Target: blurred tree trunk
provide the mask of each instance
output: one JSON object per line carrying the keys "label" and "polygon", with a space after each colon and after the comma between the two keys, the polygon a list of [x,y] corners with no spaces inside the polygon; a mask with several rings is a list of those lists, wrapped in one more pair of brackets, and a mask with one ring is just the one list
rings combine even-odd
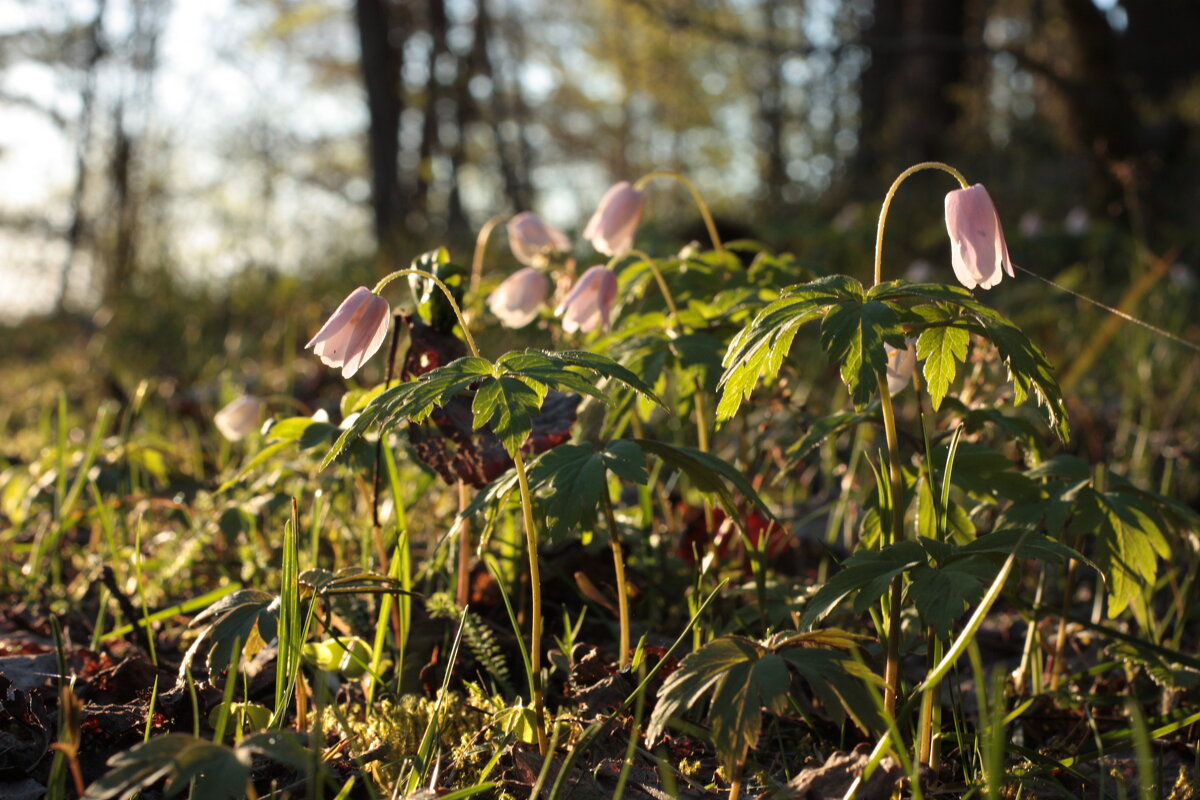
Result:
{"label": "blurred tree trunk", "polygon": [[860,42],[870,51],[870,61],[860,77],[860,126],[857,149],[851,168],[856,183],[877,178],[884,170],[883,160],[888,149],[886,128],[891,116],[892,80],[901,59],[897,48],[884,46],[888,42],[899,42],[901,35],[901,6],[893,0],[875,0],[870,22],[861,34]]}
{"label": "blurred tree trunk", "polygon": [[414,199],[415,208],[424,216],[427,224],[431,215],[430,190],[434,182],[434,161],[440,154],[440,122],[439,118],[442,95],[442,83],[438,78],[439,62],[449,53],[446,42],[447,22],[444,0],[426,0],[426,29],[431,41],[427,63],[427,79],[424,98],[422,135],[420,145],[417,171],[416,192]]}
{"label": "blurred tree trunk", "polygon": [[133,190],[136,142],[126,125],[124,104],[119,102],[113,114],[113,142],[109,164],[109,223],[113,225],[111,236],[111,249],[104,255],[107,263],[103,293],[104,304],[113,305],[126,290],[136,271],[138,235],[139,199]]}
{"label": "blurred tree trunk", "polygon": [[869,50],[872,57],[860,80],[861,114],[862,123],[854,169],[858,177],[877,181],[916,161],[947,159],[946,146],[961,115],[961,106],[953,92],[966,75],[966,0],[874,0],[872,20],[860,39]]}
{"label": "blurred tree trunk", "polygon": [[[477,35],[477,46],[481,48],[484,68],[492,86],[491,99],[492,132],[506,197],[511,208],[516,211],[527,209],[531,203],[528,168],[530,155],[526,147],[525,132],[528,114],[520,93],[520,86],[515,77],[505,75],[496,63],[494,54],[490,44],[495,34],[487,0],[478,0]],[[509,33],[508,42],[515,50],[514,59],[521,61],[524,42],[519,23]]]}
{"label": "blurred tree trunk", "polygon": [[137,0],[132,4],[133,20],[132,28],[121,49],[128,69],[124,74],[125,82],[113,108],[111,154],[108,166],[108,199],[104,215],[108,247],[99,249],[98,256],[104,267],[101,301],[112,308],[128,294],[129,288],[139,271],[147,238],[145,213],[151,202],[151,187],[147,175],[149,171],[143,149],[155,111],[154,86],[159,65],[159,44],[171,6],[157,0]]}
{"label": "blurred tree trunk", "polygon": [[1132,179],[1130,159],[1135,155],[1139,115],[1124,75],[1120,40],[1103,12],[1090,0],[1062,0],[1062,8],[1068,24],[1074,52],[1072,73],[1060,87],[1065,93],[1070,133],[1093,157],[1095,165],[1095,204],[1099,210],[1112,214],[1120,213],[1125,204],[1127,181]]}
{"label": "blurred tree trunk", "polygon": [[784,201],[783,190],[788,181],[784,153],[783,131],[785,119],[785,107],[782,74],[782,55],[775,30],[773,15],[774,3],[768,0],[761,5],[763,31],[767,32],[767,46],[763,55],[765,76],[764,85],[760,88],[759,115],[760,120],[762,157],[760,161],[762,170],[761,181],[766,189],[766,197],[770,213],[778,213]]}
{"label": "blurred tree trunk", "polygon": [[88,172],[87,160],[91,147],[96,80],[98,66],[104,54],[104,41],[103,20],[108,0],[97,0],[95,13],[87,31],[88,52],[84,66],[83,84],[80,93],[80,107],[76,145],[75,177],[70,206],[70,221],[66,235],[67,252],[60,273],[59,287],[55,305],[58,312],[64,311],[72,273],[86,225],[84,203],[86,195]]}
{"label": "blurred tree trunk", "polygon": [[403,20],[397,19],[389,0],[356,0],[355,10],[361,50],[361,66],[368,106],[368,153],[370,165],[375,233],[380,251],[386,258],[394,252],[403,212],[399,182],[399,140],[400,118],[403,110],[401,42],[393,42],[393,30],[403,30]]}

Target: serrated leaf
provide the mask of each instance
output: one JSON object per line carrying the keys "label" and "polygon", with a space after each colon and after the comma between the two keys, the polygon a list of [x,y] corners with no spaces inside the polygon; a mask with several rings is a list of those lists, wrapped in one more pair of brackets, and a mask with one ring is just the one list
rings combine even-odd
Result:
{"label": "serrated leaf", "polygon": [[840,301],[861,300],[863,293],[862,285],[850,277],[838,275],[823,278],[787,289],[782,297],[763,308],[752,321],[734,336],[722,361],[725,371],[717,385],[723,389],[717,410],[717,422],[732,418],[744,400],[748,399],[759,382],[772,380],[778,373],[800,326],[822,316],[826,307]]}
{"label": "serrated leaf", "polygon": [[670,719],[707,701],[706,721],[720,760],[727,766],[741,763],[747,751],[757,745],[762,727],[762,710],[777,714],[785,710],[791,689],[791,673],[796,672],[839,724],[848,713],[863,729],[877,729],[879,717],[865,683],[880,684],[880,679],[841,649],[828,649],[824,645],[831,643],[838,648],[849,648],[854,640],[842,634],[828,643],[818,632],[813,634],[780,634],[760,643],[737,636],[719,637],[683,659],[679,667],[663,684],[646,732],[646,741],[651,744],[661,735]]}
{"label": "serrated leaf", "polygon": [[607,471],[644,486],[650,478],[644,467],[644,456],[640,447],[632,441],[621,440],[608,443],[605,447],[597,449],[591,444],[563,444],[549,451],[530,470],[530,482],[538,491],[539,501],[547,520],[550,536],[562,534],[584,522],[595,519],[602,492],[607,491]]}
{"label": "serrated leaf", "polygon": [[671,445],[657,440],[633,439],[643,451],[660,458],[669,465],[681,471],[687,475],[696,489],[704,493],[715,494],[724,502],[731,517],[739,518],[734,500],[727,484],[731,485],[744,497],[751,502],[769,519],[774,520],[775,516],[743,474],[732,465],[717,456],[689,447]]}
{"label": "serrated leaf", "polygon": [[648,384],[632,371],[606,356],[586,351],[560,351],[552,355],[571,365],[584,368],[605,377],[622,383],[648,398],[665,410],[665,405]]}
{"label": "serrated leaf", "polygon": [[892,579],[913,567],[927,562],[926,552],[918,543],[910,541],[901,541],[877,551],[859,551],[846,560],[841,571],[837,573],[809,600],[801,620],[800,629],[807,630],[833,610],[843,599],[852,594],[856,594],[855,609],[863,610],[880,597],[890,586]]}
{"label": "serrated leaf", "polygon": [[472,407],[475,429],[489,425],[512,458],[517,453],[532,429],[532,415],[538,411],[544,397],[523,381],[513,377],[505,376],[498,378],[485,379],[476,391]]}
{"label": "serrated leaf", "polygon": [[938,410],[956,374],[956,363],[965,360],[969,338],[968,331],[959,328],[947,326],[927,329],[919,335],[916,347],[918,359],[924,362],[923,373],[934,411]]}
{"label": "serrated leaf", "polygon": [[207,641],[209,648],[205,663],[211,675],[215,675],[226,669],[231,661],[235,644],[240,643],[242,658],[250,658],[275,638],[279,615],[279,598],[269,593],[254,589],[242,589],[222,598],[193,619],[191,623],[193,627],[209,623],[186,653],[180,667],[180,676],[186,672],[200,646]]}
{"label": "serrated leaf", "polygon": [[1082,504],[1093,506],[1094,512],[1089,518],[1098,520],[1096,560],[1108,580],[1109,591],[1108,616],[1113,619],[1132,604],[1135,616],[1144,623],[1147,615],[1145,600],[1146,589],[1153,586],[1158,573],[1158,557],[1169,557],[1170,551],[1165,538],[1153,519],[1127,497],[1114,493],[1099,493],[1088,488],[1081,497]]}
{"label": "serrated leaf", "polygon": [[865,303],[841,302],[834,305],[827,311],[821,326],[820,341],[832,360],[839,363],[841,375],[855,405],[864,407],[876,393],[879,380],[886,372],[887,362],[884,342],[903,349],[904,343],[899,318],[894,308],[884,303],[872,300]]}
{"label": "serrated leaf", "polygon": [[917,566],[910,573],[909,595],[925,623],[933,628],[937,635],[945,639],[950,638],[955,621],[982,597],[985,585],[993,581],[1000,567],[981,558],[975,558],[941,565],[936,568],[924,565]]}
{"label": "serrated leaf", "polygon": [[730,636],[717,639],[685,657],[678,668],[664,683],[646,731],[646,740],[651,743],[659,738],[670,718],[707,699],[709,703],[707,717],[718,756],[725,765],[739,764],[747,750],[757,744],[761,726],[762,707],[777,713],[785,706],[790,680],[785,661],[752,641],[744,638]]}

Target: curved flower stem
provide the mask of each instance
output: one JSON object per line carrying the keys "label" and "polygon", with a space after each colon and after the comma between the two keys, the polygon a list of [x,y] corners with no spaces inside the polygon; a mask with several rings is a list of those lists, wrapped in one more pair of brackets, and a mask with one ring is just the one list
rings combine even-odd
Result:
{"label": "curved flower stem", "polygon": [[887,214],[894,196],[902,183],[909,177],[917,172],[929,169],[939,169],[951,175],[958,180],[962,188],[968,188],[969,185],[964,176],[955,168],[942,162],[921,162],[906,169],[895,179],[885,196],[881,209],[877,230],[875,246],[874,271],[874,284],[880,283],[882,279],[882,246]]}
{"label": "curved flower stem", "polygon": [[618,528],[608,487],[606,482],[602,492],[606,516],[610,532],[610,545],[613,555],[618,597],[619,632],[619,652],[618,665],[621,670],[627,669],[630,662],[630,625],[627,590],[621,536]]}
{"label": "curved flower stem", "polygon": [[481,357],[461,310],[447,285],[434,275],[424,270],[413,268],[406,268],[389,273],[377,283],[372,292],[378,295],[391,282],[397,278],[408,275],[416,275],[432,281],[443,293],[447,299],[462,331],[466,342],[473,356]]}
{"label": "curved flower stem", "polygon": [[546,756],[548,749],[545,720],[544,697],[541,672],[542,603],[538,554],[538,537],[533,514],[532,497],[523,456],[518,448],[514,454],[514,465],[517,472],[530,570],[531,602],[531,636],[530,661],[535,721],[540,754]]}
{"label": "curved flower stem", "polygon": [[661,272],[652,258],[642,251],[633,249],[614,256],[606,264],[607,269],[612,270],[623,259],[630,256],[635,256],[650,269],[662,294],[668,309],[670,323],[673,331],[679,329],[678,310],[672,294],[669,289]]}
{"label": "curved flower stem", "polygon": [[487,244],[491,234],[495,227],[506,219],[507,215],[497,215],[488,219],[479,230],[476,241],[472,262],[472,267],[469,285],[469,292],[473,298],[477,292],[482,278],[483,262]]}
{"label": "curved flower stem", "polygon": [[[889,457],[889,474],[892,506],[891,543],[899,542],[904,535],[904,487],[894,411],[886,379],[881,376],[878,382],[883,420]],[[888,608],[884,703],[886,714],[891,715],[895,712],[900,683],[899,655],[903,584],[902,577],[898,576],[892,582]],[[901,184],[913,174],[928,169],[939,169],[953,176],[964,189],[969,185],[963,175],[955,168],[945,163],[932,161],[918,163],[904,170],[889,187],[882,205],[876,235],[874,258],[874,286],[882,281],[882,247],[887,215],[892,201]]]}
{"label": "curved flower stem", "polygon": [[724,252],[724,248],[707,204],[698,190],[692,182],[682,174],[672,170],[655,170],[639,178],[634,185],[635,190],[641,191],[651,180],[661,177],[667,177],[672,178],[684,185],[691,194],[703,218],[714,247],[717,252]]}

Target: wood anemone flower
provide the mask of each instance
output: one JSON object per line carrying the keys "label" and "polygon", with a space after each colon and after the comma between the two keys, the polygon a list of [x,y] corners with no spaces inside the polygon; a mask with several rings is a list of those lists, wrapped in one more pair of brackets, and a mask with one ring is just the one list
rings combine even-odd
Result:
{"label": "wood anemone flower", "polygon": [[234,442],[239,441],[258,428],[264,409],[264,404],[261,399],[253,395],[243,395],[232,401],[217,412],[214,416],[213,421],[220,433],[228,440]]}
{"label": "wood anemone flower", "polygon": [[571,246],[570,240],[564,233],[542,221],[539,217],[530,212],[521,212],[510,219],[506,227],[509,244],[514,256],[523,264],[531,265],[548,252],[567,252]]}
{"label": "wood anemone flower", "polygon": [[487,301],[488,307],[504,326],[512,328],[520,328],[530,323],[537,315],[538,309],[547,296],[549,289],[549,281],[545,275],[534,267],[525,267],[512,274],[493,291]]}
{"label": "wood anemone flower", "polygon": [[988,289],[999,283],[1005,272],[1011,277],[1015,277],[998,214],[987,191],[981,183],[970,187],[949,192],[945,200],[945,213],[947,229],[951,240],[952,266],[959,281],[971,291],[977,286]]}
{"label": "wood anemone flower", "polygon": [[390,324],[391,312],[390,304],[382,297],[363,287],[358,287],[345,299],[334,313],[305,347],[310,348],[329,367],[341,367],[344,379],[353,376],[380,347],[385,339]]}
{"label": "wood anemone flower", "polygon": [[610,313],[616,299],[618,283],[615,273],[606,267],[597,265],[590,268],[580,277],[556,311],[556,315],[562,317],[564,331],[571,333],[578,331],[587,333],[603,325],[607,329],[610,319]]}
{"label": "wood anemone flower", "polygon": [[620,255],[632,249],[634,238],[645,207],[644,193],[632,187],[628,182],[623,181],[614,185],[607,191],[583,232],[583,237],[591,242],[597,251],[610,256]]}

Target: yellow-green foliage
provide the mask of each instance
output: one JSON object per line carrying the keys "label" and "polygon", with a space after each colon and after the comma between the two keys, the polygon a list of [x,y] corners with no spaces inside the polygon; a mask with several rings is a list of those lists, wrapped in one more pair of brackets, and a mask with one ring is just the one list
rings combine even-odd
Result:
{"label": "yellow-green foliage", "polygon": [[[416,754],[437,704],[435,700],[415,695],[406,695],[397,699],[381,699],[368,709],[358,704],[336,710],[326,707],[322,724],[328,732],[350,738],[353,753],[361,754],[381,747],[385,748],[383,758],[371,766],[376,778],[385,784],[392,783],[400,777],[404,760]],[[489,722],[488,715],[469,704],[459,695],[450,692],[442,702],[439,744],[444,751],[465,754],[471,749],[466,746]],[[339,717],[346,722],[349,730],[344,729]]]}

